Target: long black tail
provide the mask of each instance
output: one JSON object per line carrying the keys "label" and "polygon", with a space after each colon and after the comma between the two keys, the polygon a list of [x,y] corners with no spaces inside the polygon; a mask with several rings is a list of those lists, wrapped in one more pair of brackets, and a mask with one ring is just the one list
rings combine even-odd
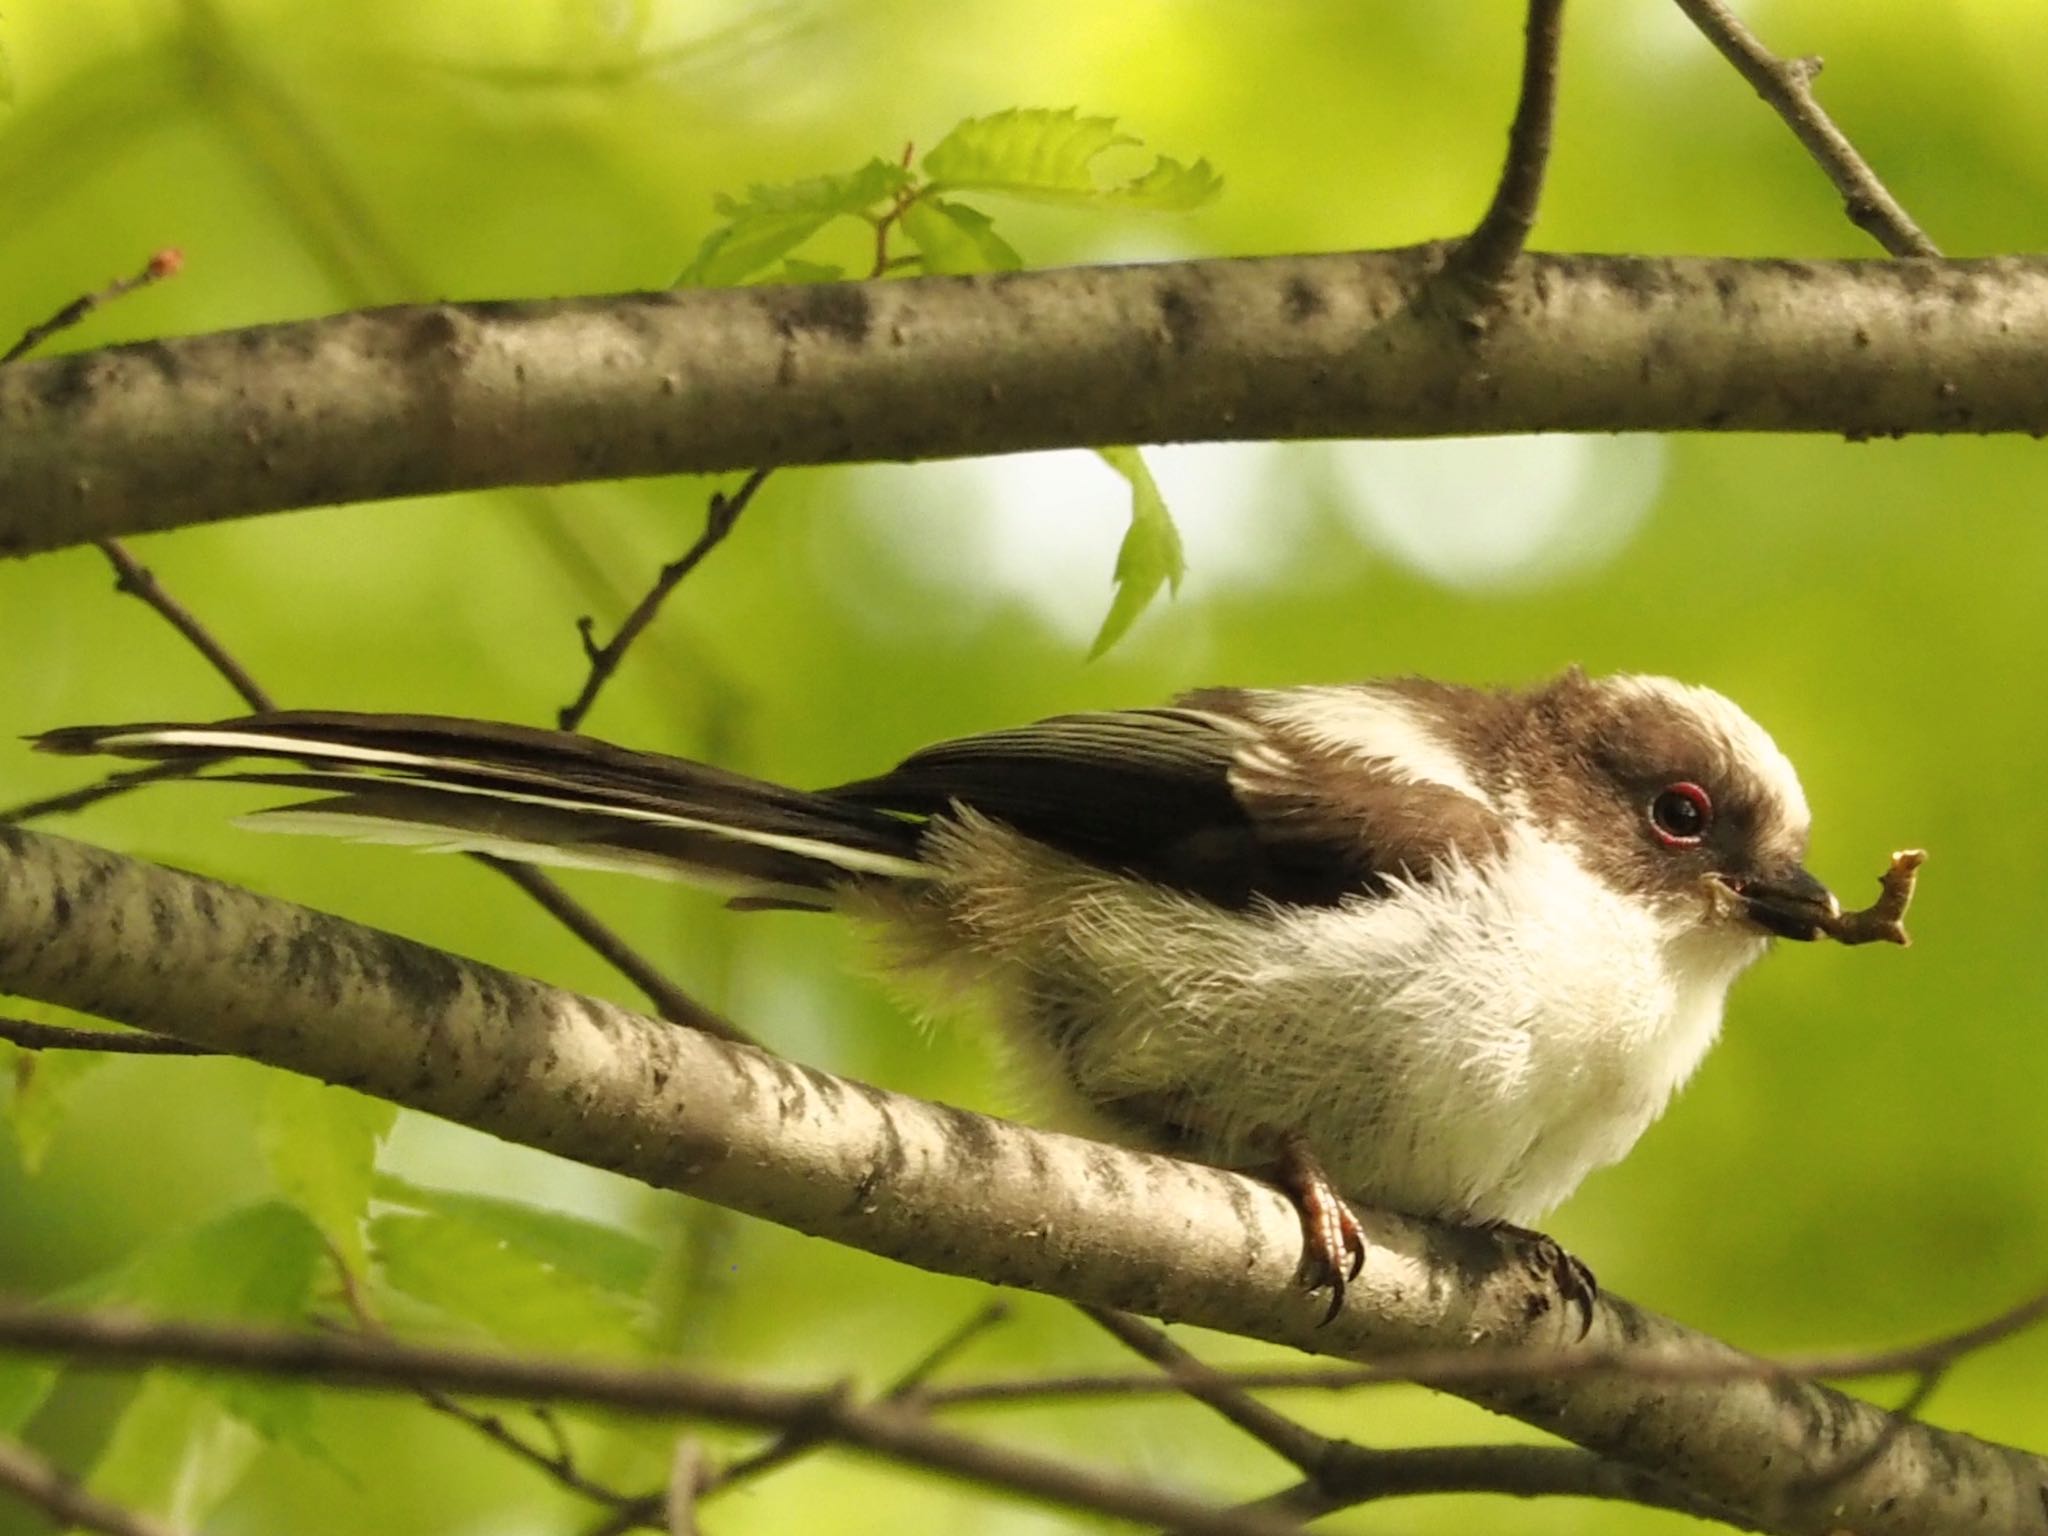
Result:
{"label": "long black tail", "polygon": [[824,793],[796,790],[679,758],[633,751],[573,734],[445,717],[284,710],[206,724],[153,723],[63,728],[34,739],[38,750],[187,762],[199,769],[237,759],[281,760],[296,769],[207,773],[205,777],[321,791],[318,797],[254,814],[249,825],[446,850],[479,851],[527,862],[611,869],[692,881],[729,890],[747,903],[829,907],[833,892],[850,884],[921,880],[927,873],[917,856],[921,821]]}

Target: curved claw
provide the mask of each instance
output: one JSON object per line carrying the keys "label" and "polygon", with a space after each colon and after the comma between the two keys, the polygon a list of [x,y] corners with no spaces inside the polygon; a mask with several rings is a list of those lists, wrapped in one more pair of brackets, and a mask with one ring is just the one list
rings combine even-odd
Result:
{"label": "curved claw", "polygon": [[1362,1226],[1301,1137],[1286,1137],[1274,1180],[1293,1201],[1302,1220],[1304,1247],[1299,1274],[1304,1289],[1312,1293],[1328,1286],[1332,1298],[1319,1326],[1331,1322],[1342,1308],[1349,1283],[1361,1273],[1367,1252]]}
{"label": "curved claw", "polygon": [[1495,1223],[1490,1230],[1514,1246],[1522,1265],[1551,1282],[1564,1306],[1578,1309],[1580,1316],[1579,1339],[1583,1340],[1590,1332],[1599,1291],[1597,1280],[1591,1268],[1546,1234],[1507,1223]]}

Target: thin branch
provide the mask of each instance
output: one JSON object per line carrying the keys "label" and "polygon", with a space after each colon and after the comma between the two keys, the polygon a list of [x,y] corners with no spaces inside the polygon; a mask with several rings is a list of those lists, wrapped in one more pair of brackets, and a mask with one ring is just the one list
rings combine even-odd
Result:
{"label": "thin branch", "polygon": [[83,1528],[110,1536],[176,1536],[173,1528],[138,1512],[132,1511],[92,1494],[24,1444],[11,1438],[0,1437],[0,1486],[49,1515],[61,1529]]}
{"label": "thin branch", "polygon": [[720,1038],[746,1044],[757,1044],[743,1028],[691,997],[553,879],[537,868],[484,854],[470,856],[510,880],[649,997],[659,1015],[672,1022],[703,1030]]}
{"label": "thin branch", "polygon": [[[1234,1369],[1203,1366],[1209,1382],[1241,1391],[1284,1390],[1338,1391],[1422,1382],[1441,1387],[1473,1382],[1625,1375],[1639,1379],[1684,1382],[1752,1380],[1786,1382],[1873,1379],[1945,1370],[1958,1361],[2048,1320],[2048,1287],[1989,1319],[1918,1343],[1881,1350],[1772,1357],[1733,1355],[1707,1357],[1595,1348],[1553,1348],[1421,1351],[1380,1356],[1368,1365],[1310,1368]],[[1187,1390],[1181,1380],[1148,1374],[1101,1373],[1060,1377],[1004,1378],[927,1388],[916,1399],[925,1408],[1001,1405],[1032,1401],[1153,1396]]]}
{"label": "thin branch", "polygon": [[1577,1448],[1510,1445],[1444,1446],[1382,1451],[1343,1443],[1321,1475],[1242,1508],[1282,1514],[1305,1521],[1346,1508],[1387,1498],[1456,1493],[1491,1494],[1519,1497],[1580,1497],[1622,1502],[1675,1511],[1757,1533],[1774,1529],[1650,1473]]}
{"label": "thin branch", "polygon": [[1182,1392],[1208,1407],[1318,1483],[1337,1446],[1347,1444],[1315,1432],[1253,1398],[1230,1379],[1175,1343],[1164,1331],[1131,1316],[1108,1309],[1084,1306],[1078,1310],[1131,1350],[1159,1366]]}
{"label": "thin branch", "polygon": [[175,248],[166,248],[153,254],[142,268],[130,277],[116,280],[100,290],[73,299],[44,321],[30,327],[0,358],[0,366],[13,363],[50,337],[79,323],[98,308],[147,286],[176,275],[183,265],[183,254]]}
{"label": "thin branch", "polygon": [[1090,1512],[1173,1527],[1201,1536],[1282,1536],[1296,1527],[1268,1515],[1226,1511],[1181,1495],[1013,1448],[991,1445],[931,1425],[899,1406],[855,1403],[840,1389],[804,1391],[727,1381],[677,1370],[509,1356],[462,1349],[419,1346],[361,1334],[312,1334],[145,1318],[115,1312],[57,1312],[0,1304],[0,1347],[24,1354],[124,1369],[183,1364],[347,1387],[415,1392],[424,1384],[471,1395],[578,1404],[645,1416],[690,1418],[737,1426],[811,1430],[838,1444],[890,1461]]}
{"label": "thin branch", "polygon": [[1677,5],[1788,126],[1842,195],[1847,216],[1896,257],[1939,257],[1941,251],[1915,223],[1825,111],[1811,88],[1823,65],[1817,57],[1782,59],[1767,49],[1722,0],[1677,0]]}
{"label": "thin branch", "polygon": [[1562,28],[1563,0],[1529,0],[1518,103],[1509,134],[1508,149],[1491,204],[1472,234],[1457,246],[1446,269],[1470,298],[1482,306],[1497,298],[1513,261],[1522,251],[1535,221],[1552,140]]}
{"label": "thin branch", "polygon": [[186,1056],[212,1056],[222,1054],[209,1048],[164,1036],[122,1031],[108,1031],[56,1026],[8,1017],[0,1017],[0,1039],[25,1050],[84,1050],[118,1054]]}
{"label": "thin branch", "polygon": [[772,470],[756,467],[731,496],[715,492],[709,501],[704,529],[697,540],[678,559],[662,567],[655,580],[610,640],[601,646],[594,641],[594,620],[586,616],[577,623],[590,669],[576,697],[558,712],[558,726],[564,730],[578,730],[603,686],[617,668],[630,646],[653,620],[670,594],[725,540]]}
{"label": "thin branch", "polygon": [[19,804],[0,812],[0,825],[25,824],[45,817],[73,813],[147,785],[190,776],[193,767],[183,763],[163,763],[140,769],[111,774],[99,781],[62,793]]}
{"label": "thin branch", "polygon": [[[666,1019],[737,1041],[748,1041],[746,1033],[688,995],[633,949],[624,939],[541,870],[475,852],[468,856],[508,879],[643,992]],[[116,572],[118,590],[140,598],[186,640],[254,712],[268,712],[277,707],[268,692],[213,633],[116,539],[95,541]],[[74,810],[156,779],[190,773],[184,764],[165,774],[165,765],[107,779],[80,791],[19,807],[0,817],[0,822],[23,821],[58,810]]]}
{"label": "thin branch", "polygon": [[[980,1309],[933,1346],[886,1387],[879,1400],[892,1405],[909,1403],[922,1386],[971,1342],[1009,1318],[1008,1304],[996,1299]],[[801,1427],[787,1430],[769,1445],[708,1474],[700,1486],[699,1494],[708,1494],[757,1477],[789,1461],[820,1442],[820,1436]]]}
{"label": "thin branch", "polygon": [[253,712],[268,712],[276,707],[267,692],[197,617],[162,586],[152,571],[143,565],[115,538],[103,538],[94,542],[116,571],[116,590],[137,597],[169,623],[231,687]]}

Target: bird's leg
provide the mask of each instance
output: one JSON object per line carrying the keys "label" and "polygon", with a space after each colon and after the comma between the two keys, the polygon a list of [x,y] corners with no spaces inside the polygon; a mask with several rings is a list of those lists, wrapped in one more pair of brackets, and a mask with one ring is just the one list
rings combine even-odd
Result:
{"label": "bird's leg", "polygon": [[1343,1305],[1349,1281],[1356,1278],[1363,1268],[1366,1246],[1363,1231],[1354,1213],[1329,1178],[1303,1136],[1292,1132],[1280,1135],[1280,1156],[1269,1177],[1294,1201],[1303,1226],[1304,1249],[1300,1272],[1305,1289],[1312,1292],[1328,1286],[1332,1295],[1323,1323],[1333,1320]]}
{"label": "bird's leg", "polygon": [[1485,1229],[1504,1242],[1515,1252],[1524,1266],[1553,1283],[1564,1305],[1579,1309],[1581,1321],[1579,1336],[1582,1340],[1590,1331],[1599,1289],[1594,1273],[1587,1265],[1547,1234],[1502,1221],[1484,1222]]}

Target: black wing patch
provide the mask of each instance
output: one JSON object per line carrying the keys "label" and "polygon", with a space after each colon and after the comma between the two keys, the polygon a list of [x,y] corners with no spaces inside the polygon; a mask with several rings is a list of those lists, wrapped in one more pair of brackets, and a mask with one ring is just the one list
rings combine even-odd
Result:
{"label": "black wing patch", "polygon": [[1453,849],[1471,853],[1498,840],[1498,819],[1482,804],[1445,787],[1410,783],[1250,718],[1241,692],[1213,689],[1190,697],[1187,708],[1071,714],[926,748],[886,774],[823,792],[833,799],[909,814],[942,817],[954,804],[971,808],[1060,850],[1239,910],[1258,901],[1319,907],[1386,889],[1390,875],[1425,880]]}

